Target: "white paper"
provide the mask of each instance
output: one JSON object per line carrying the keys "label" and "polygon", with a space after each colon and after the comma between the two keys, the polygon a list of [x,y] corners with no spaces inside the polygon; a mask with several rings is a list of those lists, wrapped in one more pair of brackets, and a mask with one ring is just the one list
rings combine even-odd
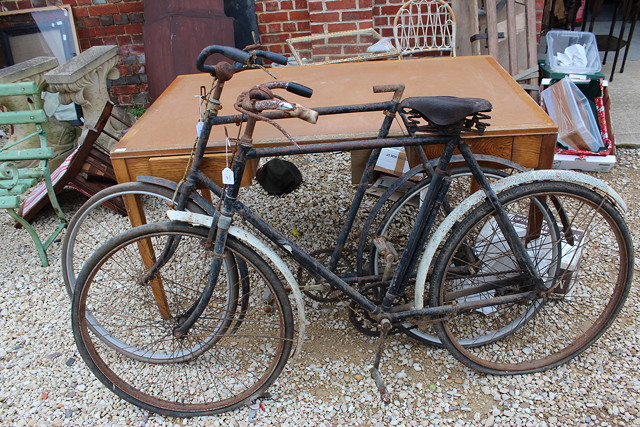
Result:
{"label": "white paper", "polygon": [[579,44],[569,45],[565,50],[564,53],[558,53],[556,57],[558,62],[558,66],[566,67],[583,68],[588,66],[588,60],[586,51],[584,46]]}

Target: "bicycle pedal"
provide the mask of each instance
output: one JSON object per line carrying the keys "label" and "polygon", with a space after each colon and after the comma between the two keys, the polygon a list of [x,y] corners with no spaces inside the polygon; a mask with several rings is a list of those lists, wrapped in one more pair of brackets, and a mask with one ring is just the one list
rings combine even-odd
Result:
{"label": "bicycle pedal", "polygon": [[374,244],[382,256],[386,258],[388,257],[392,258],[391,260],[398,260],[398,254],[393,245],[383,236],[376,236],[372,239]]}

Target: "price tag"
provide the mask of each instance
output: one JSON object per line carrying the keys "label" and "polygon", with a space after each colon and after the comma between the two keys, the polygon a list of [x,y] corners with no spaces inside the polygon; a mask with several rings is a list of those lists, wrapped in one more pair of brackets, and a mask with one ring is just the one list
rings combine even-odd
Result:
{"label": "price tag", "polygon": [[234,176],[233,172],[230,168],[226,167],[228,168],[224,168],[222,172],[222,176],[223,184],[228,185],[233,185],[234,183]]}
{"label": "price tag", "polygon": [[204,126],[204,122],[200,121],[199,121],[196,126],[196,132],[198,137],[202,136],[201,135],[202,130]]}

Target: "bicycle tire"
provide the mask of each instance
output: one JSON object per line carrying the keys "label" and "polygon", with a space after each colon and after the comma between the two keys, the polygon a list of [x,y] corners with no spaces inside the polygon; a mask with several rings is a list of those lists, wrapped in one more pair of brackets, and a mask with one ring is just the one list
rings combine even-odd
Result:
{"label": "bicycle tire", "polygon": [[[398,260],[401,255],[401,249],[404,248],[418,210],[420,200],[425,196],[430,184],[430,177],[425,177],[394,203],[385,214],[376,229],[374,235],[383,236],[392,243],[398,254]],[[465,166],[451,168],[451,185],[447,194],[452,209],[468,195],[472,176],[469,168]],[[438,336],[430,323],[420,325],[409,323],[404,323],[401,328],[405,334],[425,344],[441,347],[442,345]],[[369,258],[369,263],[373,275],[381,274],[380,257],[377,247],[370,243]],[[489,180],[497,180],[511,175],[503,170],[481,167],[484,174]],[[374,333],[380,333],[376,329]]]}
{"label": "bicycle tire", "polygon": [[[141,203],[145,209],[145,213],[149,222],[163,221],[167,220],[164,210],[157,210],[158,202],[170,202],[174,197],[174,190],[149,183],[137,182],[130,182],[112,186],[100,191],[87,200],[75,214],[69,222],[67,229],[62,241],[62,274],[67,292],[71,298],[77,275],[83,265],[95,248],[120,232],[132,228],[128,218],[105,207],[103,203],[127,195],[136,195],[142,198]],[[187,206],[188,211],[199,213],[206,213],[196,203],[190,202]]]}
{"label": "bicycle tire", "polygon": [[[607,199],[593,190],[574,183],[543,181],[524,185],[504,191],[498,195],[505,210],[511,218],[522,224],[520,228],[528,227],[531,200],[551,200],[545,205],[551,210],[561,232],[561,274],[547,284],[548,289],[529,303],[539,305],[533,318],[498,341],[486,346],[471,346],[463,344],[468,332],[494,328],[512,312],[518,314],[526,304],[503,304],[487,315],[473,310],[447,315],[435,325],[444,346],[462,363],[481,372],[500,375],[533,373],[549,369],[566,362],[580,354],[602,335],[611,324],[620,310],[629,292],[633,269],[633,248],[630,233],[621,215]],[[431,306],[451,305],[461,301],[450,292],[466,288],[460,285],[485,281],[507,277],[505,265],[514,263],[513,255],[506,244],[502,244],[502,252],[492,260],[485,260],[481,268],[465,276],[456,273],[456,250],[463,243],[500,248],[501,233],[492,232],[490,222],[495,210],[486,202],[467,216],[446,241],[434,267],[430,302]],[[536,235],[527,235],[528,245],[536,239],[550,238],[547,230],[534,228]]]}
{"label": "bicycle tire", "polygon": [[[87,262],[80,273],[72,307],[72,327],[78,350],[90,369],[105,386],[130,403],[159,414],[184,417],[214,414],[231,410],[257,398],[273,383],[284,367],[291,351],[294,331],[292,312],[285,290],[271,267],[251,249],[231,236],[227,240],[226,255],[231,259],[242,260],[248,272],[247,278],[251,281],[250,305],[242,312],[236,312],[237,302],[233,300],[240,285],[218,280],[214,294],[206,310],[184,339],[173,337],[172,329],[198,298],[207,280],[211,257],[201,243],[207,239],[208,229],[173,222],[143,225],[116,236],[100,248]],[[176,252],[160,271],[160,278],[167,291],[172,317],[162,321],[148,286],[139,286],[138,277],[144,270],[137,244],[142,241],[149,242],[159,254],[168,236],[179,237]],[[175,358],[169,363],[150,363],[132,358],[112,349],[92,330],[87,314],[89,309],[102,325],[109,325],[112,335],[118,330],[118,338],[137,349],[184,351],[192,338],[195,347],[199,346],[203,338],[215,337],[215,342],[185,363]],[[118,263],[121,258],[130,267],[129,272],[121,277],[109,277],[114,273],[110,267]]]}

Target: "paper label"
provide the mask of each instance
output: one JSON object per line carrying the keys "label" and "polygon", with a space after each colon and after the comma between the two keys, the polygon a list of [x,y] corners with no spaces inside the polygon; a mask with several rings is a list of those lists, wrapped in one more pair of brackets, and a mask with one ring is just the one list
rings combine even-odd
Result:
{"label": "paper label", "polygon": [[584,81],[590,81],[589,77],[587,75],[575,74],[569,74],[568,77],[573,81],[583,82]]}
{"label": "paper label", "polygon": [[204,126],[204,122],[200,121],[199,121],[196,126],[196,132],[198,137],[202,136],[201,135],[202,130]]}
{"label": "paper label", "polygon": [[230,168],[226,167],[228,168],[224,168],[222,172],[222,176],[223,184],[228,185],[233,185],[234,183],[234,176],[233,172]]}

